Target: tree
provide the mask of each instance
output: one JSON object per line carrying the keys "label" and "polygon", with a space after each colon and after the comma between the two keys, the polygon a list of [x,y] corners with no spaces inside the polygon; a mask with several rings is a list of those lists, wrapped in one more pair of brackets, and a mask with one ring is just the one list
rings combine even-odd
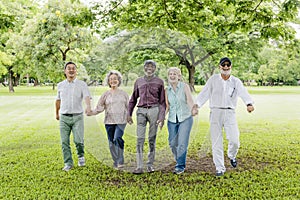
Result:
{"label": "tree", "polygon": [[37,79],[48,80],[53,81],[53,89],[56,82],[57,82],[63,78],[63,69],[62,67],[67,60],[72,60],[79,64],[83,61],[90,48],[91,42],[91,31],[88,27],[91,25],[94,18],[90,10],[78,1],[73,1],[67,0],[61,1],[55,0],[51,0],[42,8],[40,13],[34,18],[26,21],[23,31],[23,39],[22,50],[27,53],[22,56],[28,60],[27,66],[32,66],[37,77]]}
{"label": "tree", "polygon": [[[261,0],[257,1],[241,0],[228,0],[216,1],[212,0],[194,1],[182,1],[172,0],[168,1],[158,0],[144,0],[140,1],[132,0],[125,4],[120,0],[115,0],[110,2],[108,9],[104,10],[102,6],[98,3],[95,7],[100,17],[100,24],[114,25],[120,30],[129,29],[127,30],[142,29],[149,29],[149,27],[157,27],[164,28],[181,32],[196,39],[201,45],[205,49],[206,55],[202,55],[203,58],[208,58],[213,56],[218,57],[229,55],[233,58],[242,55],[240,49],[242,48],[237,48],[237,39],[242,43],[238,43],[239,47],[243,44],[250,51],[253,41],[263,41],[266,45],[270,39],[279,40],[283,42],[288,41],[294,38],[295,31],[287,22],[295,20],[298,13],[299,0],[287,0],[283,2],[279,0]],[[257,52],[263,46],[258,44],[252,52]],[[184,63],[188,67],[186,60],[182,59],[180,63]],[[191,71],[191,76],[195,72]],[[185,50],[188,52],[189,48]]]}
{"label": "tree", "polygon": [[1,26],[0,33],[1,33],[0,38],[1,45],[0,48],[0,69],[2,77],[8,73],[9,92],[14,92],[13,86],[15,85],[19,77],[16,69],[17,69],[16,65],[18,60],[16,57],[16,49],[19,48],[14,48],[11,44],[15,35],[19,34],[26,18],[30,18],[33,13],[34,13],[36,8],[34,4],[25,0],[16,0],[12,1],[6,1],[0,2],[0,28]]}

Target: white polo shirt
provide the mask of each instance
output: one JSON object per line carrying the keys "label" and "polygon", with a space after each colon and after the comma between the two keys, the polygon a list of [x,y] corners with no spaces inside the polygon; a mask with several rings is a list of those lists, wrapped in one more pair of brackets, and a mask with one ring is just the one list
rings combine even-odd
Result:
{"label": "white polo shirt", "polygon": [[74,114],[83,113],[83,109],[82,102],[86,97],[91,97],[87,84],[83,81],[76,79],[70,82],[66,80],[62,81],[63,82],[58,83],[58,88],[57,97],[56,99],[61,101],[60,108],[60,114]]}

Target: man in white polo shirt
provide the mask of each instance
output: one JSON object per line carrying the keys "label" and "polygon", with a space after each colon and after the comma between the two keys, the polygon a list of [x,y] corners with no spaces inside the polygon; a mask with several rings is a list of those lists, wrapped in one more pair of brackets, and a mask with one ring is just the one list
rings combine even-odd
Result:
{"label": "man in white polo shirt", "polygon": [[90,102],[91,96],[86,83],[76,78],[77,73],[76,64],[72,62],[67,62],[64,67],[64,71],[66,79],[58,84],[58,89],[56,101],[56,118],[60,123],[60,130],[62,149],[63,156],[64,162],[64,166],[63,170],[68,171],[73,168],[74,164],[73,162],[70,144],[70,137],[71,131],[73,134],[74,142],[76,146],[77,153],[78,159],[78,166],[85,166],[84,149],[84,128],[83,109],[82,102],[84,98],[86,105],[86,113],[91,112],[91,107]]}
{"label": "man in white polo shirt", "polygon": [[236,157],[240,145],[239,140],[239,131],[236,119],[235,110],[237,103],[237,97],[241,97],[246,106],[249,113],[254,110],[253,101],[240,79],[231,75],[232,64],[230,58],[224,57],[219,61],[220,74],[216,74],[211,76],[200,93],[197,97],[196,101],[199,107],[203,106],[207,100],[209,100],[210,114],[210,131],[211,135],[213,159],[216,169],[216,176],[222,176],[226,170],[224,163],[223,140],[222,129],[224,128],[228,142],[228,157],[230,160],[231,166],[235,168],[237,167],[237,161]]}

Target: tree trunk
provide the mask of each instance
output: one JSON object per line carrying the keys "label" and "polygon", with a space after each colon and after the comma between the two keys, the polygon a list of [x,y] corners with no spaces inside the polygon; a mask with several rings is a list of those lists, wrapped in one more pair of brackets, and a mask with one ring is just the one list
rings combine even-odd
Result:
{"label": "tree trunk", "polygon": [[52,89],[55,90],[55,83],[52,84]]}
{"label": "tree trunk", "polygon": [[195,92],[195,86],[194,88],[195,80],[194,76],[195,74],[195,67],[193,66],[189,66],[191,67],[188,67],[189,78],[189,82],[190,88],[192,92]]}
{"label": "tree trunk", "polygon": [[9,70],[9,92],[15,92],[13,86],[13,74],[12,67],[10,67]]}

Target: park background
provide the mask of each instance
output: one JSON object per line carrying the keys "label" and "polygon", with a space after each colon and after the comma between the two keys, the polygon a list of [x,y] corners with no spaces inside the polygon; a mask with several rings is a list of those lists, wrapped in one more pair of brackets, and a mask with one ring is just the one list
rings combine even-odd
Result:
{"label": "park background", "polygon": [[[0,2],[0,96],[1,125],[0,134],[1,180],[0,198],[5,199],[299,199],[299,147],[299,111],[300,79],[299,40],[296,28],[299,24],[299,0],[257,0],[253,1],[241,0],[164,1],[160,0],[100,1],[13,0]],[[122,87],[130,96],[135,79],[143,74],[143,63],[147,58],[157,61],[157,75],[166,80],[168,67],[176,66],[181,68],[185,82],[189,83],[194,96],[199,93],[207,79],[213,74],[218,72],[218,60],[224,56],[231,57],[233,64],[233,74],[242,80],[255,101],[255,111],[249,114],[241,101],[238,106],[237,115],[241,133],[241,149],[239,153],[239,167],[236,171],[228,168],[228,172],[220,180],[214,177],[208,134],[208,120],[209,110],[207,105],[200,109],[193,127],[189,149],[187,172],[182,176],[175,176],[172,172],[173,161],[167,142],[167,132],[166,127],[158,133],[157,173],[134,176],[130,173],[135,161],[135,125],[127,126],[125,135],[127,167],[124,171],[116,171],[111,166],[106,135],[103,124],[103,115],[85,118],[86,134],[87,166],[83,168],[76,168],[68,173],[63,173],[58,125],[54,115],[56,88],[57,83],[64,79],[63,66],[66,61],[75,61],[78,66],[78,77],[87,82],[92,93],[94,106],[100,95],[109,88],[103,85],[105,74],[112,69],[119,70],[123,75]]]}

